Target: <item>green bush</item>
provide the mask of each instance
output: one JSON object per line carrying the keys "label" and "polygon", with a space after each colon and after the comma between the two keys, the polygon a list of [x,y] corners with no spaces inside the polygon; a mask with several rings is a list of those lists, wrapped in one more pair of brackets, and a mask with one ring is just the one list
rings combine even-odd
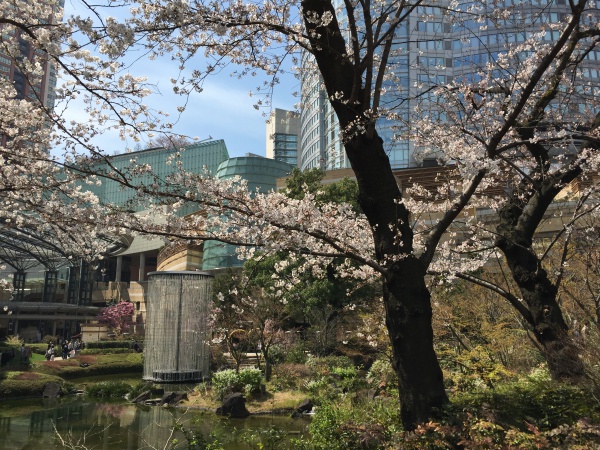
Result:
{"label": "green bush", "polygon": [[47,335],[43,337],[42,342],[43,343],[47,345],[47,344],[52,343],[56,343],[56,338],[55,336]]}
{"label": "green bush", "polygon": [[101,341],[85,343],[85,349],[104,349],[125,348],[132,348],[133,343],[132,340],[120,340],[118,341]]}
{"label": "green bush", "polygon": [[315,357],[310,356],[307,360],[306,364],[315,371],[318,375],[327,375],[331,372],[334,367],[341,368],[354,368],[353,361],[349,358],[345,356],[337,356]]}
{"label": "green bush", "polygon": [[89,385],[85,387],[85,395],[90,397],[99,398],[123,398],[130,392],[131,388],[129,384],[121,381],[107,381]]}
{"label": "green bush", "polygon": [[523,427],[526,421],[542,429],[547,430],[565,424],[572,424],[581,418],[587,418],[598,424],[600,420],[600,403],[584,389],[576,386],[551,381],[546,379],[540,380],[526,378],[515,382],[501,384],[493,389],[481,389],[468,393],[456,395],[453,401],[456,406],[463,410],[472,411],[476,414],[483,409],[494,415],[497,421],[503,424],[516,427]]}
{"label": "green bush", "polygon": [[366,378],[367,382],[371,388],[382,389],[389,393],[395,392],[397,389],[397,376],[393,369],[389,360],[387,359],[377,359],[372,365],[367,374]]}
{"label": "green bush", "polygon": [[384,404],[377,402],[373,402],[352,406],[347,403],[336,402],[336,404],[325,404],[318,408],[309,426],[310,440],[308,447],[314,450],[340,450],[359,449],[372,450],[386,448],[386,444],[392,435],[402,430],[397,415],[397,403]]}
{"label": "green bush", "polygon": [[131,348],[89,348],[91,349],[86,348],[86,349],[80,351],[80,355],[92,355],[111,354],[115,354],[134,353],[134,350]]}
{"label": "green bush", "polygon": [[269,349],[268,355],[270,360],[271,364],[278,364],[283,363],[286,357],[286,353],[284,349],[280,346],[278,345],[272,345]]}
{"label": "green bush", "polygon": [[[66,361],[60,361],[42,362],[36,366],[36,371],[49,374],[61,376],[65,379],[72,379],[82,377],[123,373],[143,372],[142,354],[136,353],[126,353],[128,354],[110,355],[84,356],[82,355],[70,358]],[[84,368],[79,365],[84,363]]]}
{"label": "green bush", "polygon": [[[25,372],[9,372],[5,374],[6,378],[0,380],[0,398],[16,398],[41,397],[45,386],[49,382],[53,382],[63,384],[63,380],[59,377],[50,375]],[[66,393],[70,391],[70,387],[67,387],[65,391]]]}
{"label": "green bush", "polygon": [[221,400],[227,395],[234,392],[242,392],[247,395],[256,394],[260,392],[263,379],[261,371],[257,369],[243,369],[236,373],[234,369],[223,370],[212,375],[212,382],[213,390],[217,399]]}
{"label": "green bush", "polygon": [[31,348],[32,352],[33,353],[41,355],[45,355],[45,354],[47,350],[48,346],[46,343],[38,343],[34,344],[26,344],[27,347]]}
{"label": "green bush", "polygon": [[306,351],[305,345],[301,342],[288,349],[285,355],[285,363],[294,364],[305,364],[308,358]]}

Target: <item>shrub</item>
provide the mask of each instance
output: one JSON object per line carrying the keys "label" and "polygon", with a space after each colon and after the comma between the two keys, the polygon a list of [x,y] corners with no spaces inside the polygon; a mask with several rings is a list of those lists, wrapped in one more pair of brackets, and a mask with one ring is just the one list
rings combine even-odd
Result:
{"label": "shrub", "polygon": [[281,364],[274,366],[272,382],[279,389],[298,389],[302,387],[304,383],[314,375],[314,371],[304,364],[291,364]]}
{"label": "shrub", "polygon": [[278,364],[282,363],[285,359],[286,357],[286,353],[283,347],[282,347],[278,345],[273,345],[269,348],[268,357],[269,355],[269,360],[271,364]]}
{"label": "shrub", "polygon": [[260,393],[262,381],[262,374],[260,370],[256,369],[243,369],[236,373],[234,369],[229,369],[212,374],[212,381],[213,389],[217,399],[221,400],[227,395],[234,392],[243,392],[247,395]]}
{"label": "shrub", "polygon": [[59,377],[38,373],[24,372],[5,372],[6,379],[0,380],[0,398],[11,398],[41,397],[46,383],[51,382],[61,383],[64,381]]}
{"label": "shrub", "polygon": [[111,354],[115,354],[134,353],[134,350],[131,348],[89,348],[91,349],[86,348],[86,349],[80,351],[80,355],[92,355]]}
{"label": "shrub", "polygon": [[123,398],[130,392],[131,388],[127,383],[120,381],[107,381],[89,385],[85,387],[85,395],[96,398]]}
{"label": "shrub", "polygon": [[298,344],[294,345],[287,350],[284,361],[291,364],[305,364],[308,358],[304,344],[300,341]]}
{"label": "shrub", "polygon": [[56,336],[46,335],[42,340],[43,343],[47,344],[51,343],[55,343],[56,339]]}
{"label": "shrub", "polygon": [[366,379],[370,387],[373,388],[383,389],[387,392],[393,391],[397,389],[397,376],[393,369],[389,360],[387,359],[378,359],[373,364],[369,370]]}
{"label": "shrub", "polygon": [[24,342],[23,338],[22,340],[18,335],[10,335],[12,336],[8,336],[6,340],[6,344],[11,347],[20,347]]}
{"label": "shrub", "polygon": [[515,382],[500,384],[494,389],[480,389],[468,394],[457,395],[454,400],[455,405],[464,410],[477,414],[482,410],[502,424],[521,428],[526,421],[541,429],[546,430],[565,424],[572,424],[581,418],[589,418],[596,424],[600,419],[600,406],[597,401],[582,388],[575,386],[548,380],[540,381],[528,377]]}
{"label": "shrub", "polygon": [[385,448],[385,444],[393,433],[397,433],[400,429],[399,421],[395,412],[397,408],[396,404],[383,405],[377,402],[367,404],[357,405],[351,408],[347,403],[325,404],[318,409],[309,427],[311,437],[310,448],[315,450],[378,449]]}
{"label": "shrub", "polygon": [[132,340],[119,340],[117,341],[101,341],[85,343],[85,349],[102,349],[127,348],[131,349],[133,344]]}
{"label": "shrub", "polygon": [[354,368],[354,365],[351,359],[345,356],[328,356],[326,357],[309,357],[306,363],[309,367],[315,370],[318,375],[328,375],[334,367],[343,368]]}

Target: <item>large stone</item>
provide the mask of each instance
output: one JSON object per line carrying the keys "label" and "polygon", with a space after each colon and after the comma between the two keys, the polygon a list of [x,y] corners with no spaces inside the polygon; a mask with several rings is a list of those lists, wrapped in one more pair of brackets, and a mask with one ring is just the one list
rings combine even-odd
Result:
{"label": "large stone", "polygon": [[150,390],[146,390],[133,399],[131,401],[134,403],[140,403],[144,402],[149,399],[151,395],[151,391]]}
{"label": "large stone", "polygon": [[303,415],[311,412],[314,406],[313,402],[309,399],[304,399],[301,403],[297,405],[292,414],[292,418],[297,418],[302,416]]}
{"label": "large stone", "polygon": [[168,392],[164,394],[164,395],[161,399],[160,404],[163,405],[173,406],[178,404],[179,402],[183,400],[187,400],[187,394],[184,392]]}
{"label": "large stone", "polygon": [[58,383],[53,382],[49,382],[44,386],[43,397],[44,398],[57,398],[61,396],[62,394],[62,389],[60,384]]}
{"label": "large stone", "polygon": [[233,393],[228,395],[224,398],[221,406],[216,409],[216,414],[219,415],[227,416],[231,418],[245,418],[250,415],[249,411],[245,408],[245,399],[242,393]]}

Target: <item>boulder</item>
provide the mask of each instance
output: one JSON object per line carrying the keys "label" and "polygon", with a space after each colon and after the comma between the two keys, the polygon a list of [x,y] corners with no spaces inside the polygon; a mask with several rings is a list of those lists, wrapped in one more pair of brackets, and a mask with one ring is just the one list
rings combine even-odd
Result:
{"label": "boulder", "polygon": [[146,390],[133,399],[131,401],[134,403],[140,403],[144,402],[149,399],[151,395],[151,391],[150,390]]}
{"label": "boulder", "polygon": [[242,393],[233,393],[224,397],[223,401],[221,406],[216,409],[216,414],[219,415],[227,416],[231,418],[245,418],[250,415],[249,411],[245,408],[245,399]]}
{"label": "boulder", "polygon": [[163,405],[173,406],[178,404],[179,402],[183,400],[187,400],[187,394],[184,392],[166,392],[161,399],[160,404]]}
{"label": "boulder", "polygon": [[292,418],[296,418],[309,413],[311,412],[314,406],[313,402],[309,399],[306,399],[296,406],[292,414]]}
{"label": "boulder", "polygon": [[49,382],[44,386],[43,397],[44,398],[57,398],[61,396],[63,394],[62,389],[60,384],[55,382]]}

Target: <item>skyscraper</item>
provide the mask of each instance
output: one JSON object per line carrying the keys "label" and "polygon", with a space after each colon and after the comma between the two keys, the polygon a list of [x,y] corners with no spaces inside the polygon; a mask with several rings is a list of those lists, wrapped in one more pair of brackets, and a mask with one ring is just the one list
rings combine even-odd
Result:
{"label": "skyscraper", "polygon": [[[10,24],[0,24],[0,77],[11,81],[16,88],[16,99],[29,99],[33,101],[38,101],[42,104],[51,108],[54,106],[56,81],[57,83],[56,69],[43,50],[33,48],[29,41],[23,37],[24,31]],[[29,77],[24,74],[20,67],[24,59],[39,63],[43,70],[43,76]],[[54,21],[54,16],[39,20],[45,23]],[[3,8],[16,8],[11,4],[6,4]],[[64,0],[60,0],[59,5],[61,9],[64,5]]]}
{"label": "skyscraper", "polygon": [[300,119],[297,114],[289,111],[276,108],[272,113],[267,123],[266,136],[266,157],[287,163],[293,166],[297,166],[298,162],[298,149],[300,126]]}
{"label": "skyscraper", "polygon": [[[534,33],[542,33],[541,42],[552,42],[559,38],[560,31],[547,25],[563,23],[570,13],[566,0],[534,0],[526,2],[521,0],[483,1],[476,2],[461,0],[453,13],[449,13],[450,0],[440,0],[437,6],[422,6],[415,9],[396,31],[389,67],[395,81],[387,81],[389,89],[382,96],[381,107],[394,113],[399,118],[393,120],[379,119],[377,129],[384,142],[393,169],[435,164],[435,160],[422,161],[415,158],[414,143],[400,137],[403,126],[409,122],[409,113],[427,97],[427,88],[471,76],[476,77],[478,71],[483,70],[487,62],[495,59],[510,46],[522,42]],[[299,166],[302,170],[318,167],[328,170],[350,167],[340,137],[337,119],[330,105],[311,57],[307,52],[302,55],[303,71],[301,79],[302,103]],[[600,87],[600,52],[592,50],[584,58],[581,75],[593,86]],[[485,13],[489,13],[489,19],[480,21]],[[343,25],[345,18],[337,17]],[[493,14],[503,10],[507,14]]]}

